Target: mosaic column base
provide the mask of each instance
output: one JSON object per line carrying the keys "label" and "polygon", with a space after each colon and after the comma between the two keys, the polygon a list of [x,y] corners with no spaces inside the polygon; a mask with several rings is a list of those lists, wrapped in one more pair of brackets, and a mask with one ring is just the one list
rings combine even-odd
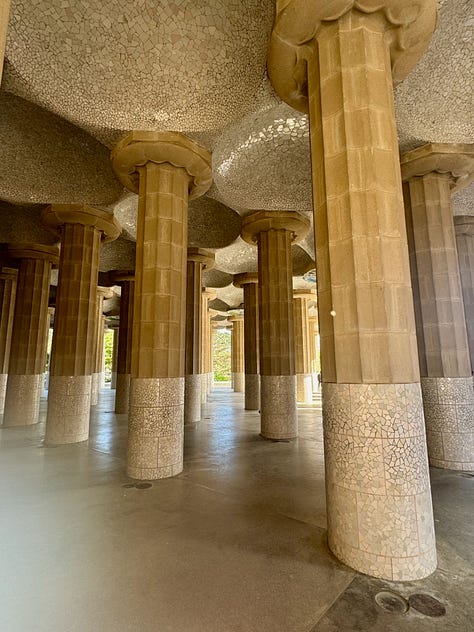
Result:
{"label": "mosaic column base", "polygon": [[187,425],[196,423],[200,421],[201,417],[202,380],[200,374],[185,375],[184,413],[184,423]]}
{"label": "mosaic column base", "polygon": [[394,581],[409,581],[424,578],[435,570],[437,562],[421,391],[419,384],[342,384],[324,383],[323,388],[323,414],[329,547],[339,559],[359,572]]}
{"label": "mosaic column base", "polygon": [[129,410],[130,377],[130,374],[117,373],[116,385],[115,404],[115,412],[118,414],[128,414]]}
{"label": "mosaic column base", "polygon": [[421,379],[427,436],[429,461],[432,466],[457,470],[474,470],[474,394],[473,381],[471,377],[448,378],[434,378],[430,377]]}
{"label": "mosaic column base", "polygon": [[208,383],[207,381],[208,387],[208,394],[211,392],[214,386],[214,372],[210,372],[209,374],[208,372]]}
{"label": "mosaic column base", "polygon": [[127,474],[132,478],[143,480],[152,480],[174,476],[180,473],[183,468],[184,403],[184,378],[131,378],[130,401]]}
{"label": "mosaic column base", "polygon": [[98,382],[99,384],[99,391],[105,388],[106,381],[105,380],[105,372],[101,372],[98,374],[99,378]]}
{"label": "mosaic column base", "polygon": [[8,374],[0,374],[0,414],[3,414],[4,410],[5,401],[6,389]]}
{"label": "mosaic column base", "polygon": [[208,388],[208,374],[202,374],[201,377],[201,404],[205,404],[207,402]]}
{"label": "mosaic column base", "polygon": [[50,375],[45,443],[54,445],[76,443],[87,440],[89,435],[90,404],[91,390],[91,375],[83,376],[56,376]]}
{"label": "mosaic column base", "polygon": [[90,406],[94,406],[98,404],[99,390],[99,384],[100,374],[98,373],[93,373],[91,376],[91,389]]}
{"label": "mosaic column base", "polygon": [[233,388],[234,392],[244,392],[245,384],[245,374],[242,372],[236,372],[232,374],[233,378]]}
{"label": "mosaic column base", "polygon": [[260,376],[257,374],[245,374],[245,410],[260,410]]}
{"label": "mosaic column base", "polygon": [[34,425],[39,421],[39,411],[40,401],[43,391],[44,373],[31,375],[16,375],[10,374],[8,377],[5,398],[3,425],[5,427]]}
{"label": "mosaic column base", "polygon": [[278,376],[260,375],[261,399],[261,435],[266,438],[271,439],[289,439],[296,438],[298,434],[298,429],[296,403],[295,391],[296,387],[296,380],[294,375],[288,376]]}
{"label": "mosaic column base", "polygon": [[312,403],[312,395],[313,391],[312,376],[311,374],[296,374],[296,397],[298,403]]}

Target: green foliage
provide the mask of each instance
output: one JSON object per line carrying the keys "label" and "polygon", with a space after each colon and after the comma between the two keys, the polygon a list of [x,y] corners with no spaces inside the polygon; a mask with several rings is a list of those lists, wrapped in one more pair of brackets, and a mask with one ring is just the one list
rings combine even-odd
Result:
{"label": "green foliage", "polygon": [[216,330],[213,337],[213,363],[214,377],[215,381],[230,381],[231,377],[231,336],[230,332]]}
{"label": "green foliage", "polygon": [[113,342],[114,334],[113,330],[109,329],[110,330],[105,331],[104,339],[105,351],[105,379],[106,383],[111,381],[112,366],[113,346]]}

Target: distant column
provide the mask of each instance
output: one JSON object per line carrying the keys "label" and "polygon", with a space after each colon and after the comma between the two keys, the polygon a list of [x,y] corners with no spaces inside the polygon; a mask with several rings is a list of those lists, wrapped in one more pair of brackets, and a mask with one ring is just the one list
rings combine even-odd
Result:
{"label": "distant column", "polygon": [[115,412],[118,414],[128,414],[129,406],[131,371],[132,339],[134,299],[134,280],[135,278],[133,270],[125,270],[123,271],[115,271],[112,275],[113,281],[121,286],[120,313],[118,336],[117,375],[115,403]]}
{"label": "distant column", "polygon": [[471,368],[474,372],[474,216],[454,216],[454,222],[456,237],[458,257],[464,306],[464,310],[470,354]]}
{"label": "distant column", "polygon": [[232,326],[232,344],[231,348],[232,380],[232,387],[235,392],[243,392],[245,387],[244,372],[244,317],[236,315],[231,317],[228,319]]}
{"label": "distant column", "polygon": [[296,290],[293,295],[294,324],[295,340],[295,356],[296,386],[297,402],[302,403],[312,403],[312,382],[311,359],[311,337],[313,337],[313,347],[314,345],[314,335],[311,334],[309,321],[308,308],[309,301],[314,298],[314,292],[307,290],[302,291]]}
{"label": "distant column", "polygon": [[7,382],[13,321],[16,294],[17,274],[17,270],[10,268],[2,268],[0,274],[0,414],[3,414],[4,410],[6,388]]}
{"label": "distant column", "polygon": [[112,355],[111,378],[111,389],[116,390],[117,372],[117,365],[118,345],[119,331],[118,327],[114,326],[113,329],[113,348]]}
{"label": "distant column", "polygon": [[245,376],[245,410],[260,410],[260,404],[259,346],[258,331],[258,275],[255,273],[242,273],[234,276],[234,286],[243,288],[244,298],[244,354]]}

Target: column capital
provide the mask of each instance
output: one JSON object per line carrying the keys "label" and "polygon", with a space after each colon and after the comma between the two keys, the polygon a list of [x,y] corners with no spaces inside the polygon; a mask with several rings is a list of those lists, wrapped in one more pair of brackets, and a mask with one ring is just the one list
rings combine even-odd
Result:
{"label": "column capital", "polygon": [[217,298],[217,291],[213,289],[203,288],[202,291],[202,296],[208,299],[208,301],[211,301]]}
{"label": "column capital", "polygon": [[102,233],[102,242],[113,241],[118,238],[121,233],[121,227],[117,220],[112,214],[94,207],[82,204],[55,204],[47,207],[41,212],[41,218],[44,225],[55,232],[64,224],[80,224],[86,226],[93,226]]}
{"label": "column capital", "polygon": [[119,284],[120,282],[131,281],[135,281],[135,270],[114,270],[109,272],[111,281],[115,284]]}
{"label": "column capital", "polygon": [[454,220],[455,231],[457,235],[464,234],[470,236],[474,236],[474,216],[468,215],[464,215],[462,216],[454,216],[453,220]]}
{"label": "column capital", "polygon": [[213,252],[201,248],[193,247],[187,249],[187,261],[191,261],[201,263],[203,270],[208,270],[214,267],[215,263],[215,256]]}
{"label": "column capital", "polygon": [[270,41],[267,63],[270,80],[279,97],[296,109],[302,112],[308,112],[307,77],[307,62],[313,43],[317,39],[320,28],[332,21],[338,21],[351,11],[357,11],[366,20],[372,16],[374,20],[384,21],[380,29],[391,32],[387,38],[391,59],[393,80],[395,84],[403,80],[421,58],[431,38],[437,23],[437,0],[331,0],[277,0],[275,21]]}
{"label": "column capital", "polygon": [[293,298],[305,298],[311,300],[315,300],[316,298],[316,290],[308,289],[295,289],[297,290],[293,290]]}
{"label": "column capital", "polygon": [[120,182],[129,190],[138,193],[139,187],[138,168],[143,166],[150,161],[157,164],[170,163],[176,167],[185,169],[190,179],[189,190],[190,199],[201,196],[210,188],[212,181],[211,153],[206,149],[180,132],[140,131],[133,131],[115,145],[111,153],[112,166]]}
{"label": "column capital", "polygon": [[7,256],[11,259],[39,259],[49,261],[52,265],[57,266],[59,262],[59,249],[55,246],[49,246],[41,244],[25,243],[12,243],[7,245]]}
{"label": "column capital", "polygon": [[245,285],[252,284],[258,284],[258,273],[253,273],[247,272],[249,273],[245,273],[235,274],[233,278],[233,285],[237,288],[241,288]]}
{"label": "column capital", "polygon": [[16,280],[18,276],[18,272],[17,269],[4,266],[0,268],[0,279],[5,280]]}
{"label": "column capital", "polygon": [[271,211],[263,210],[250,214],[243,218],[242,225],[242,238],[248,243],[252,245],[256,245],[258,236],[261,232],[266,232],[272,230],[285,230],[292,233],[292,243],[296,243],[305,238],[310,229],[311,224],[309,219],[297,211]]}
{"label": "column capital", "polygon": [[462,144],[430,143],[405,153],[401,157],[401,166],[402,180],[407,181],[415,177],[420,177],[432,173],[446,174],[450,178],[452,190],[460,190],[471,182],[474,175],[474,144]]}
{"label": "column capital", "polygon": [[113,297],[114,293],[112,289],[108,287],[101,286],[97,286],[97,293],[98,297],[102,297],[105,299],[109,299]]}

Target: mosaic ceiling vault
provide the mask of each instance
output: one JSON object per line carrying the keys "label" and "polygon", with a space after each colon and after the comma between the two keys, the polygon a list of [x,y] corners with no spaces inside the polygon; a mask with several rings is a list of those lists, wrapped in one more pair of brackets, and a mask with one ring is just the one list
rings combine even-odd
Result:
{"label": "mosaic ceiling vault", "polygon": [[[312,207],[308,126],[307,117],[278,100],[266,75],[266,53],[274,16],[275,0],[12,0],[0,102],[0,140],[2,149],[0,165],[0,242],[16,240],[49,242],[36,217],[42,205],[50,203],[90,203],[116,214],[123,227],[122,237],[102,248],[101,271],[133,267],[136,232],[137,195],[124,191],[110,168],[110,150],[118,139],[131,130],[174,130],[186,133],[212,151],[214,183],[206,196],[192,202],[189,211],[189,245],[215,250],[216,267],[204,276],[207,286],[219,288],[219,300],[234,308],[241,303],[242,292],[231,286],[233,274],[257,270],[257,251],[239,238],[241,217],[256,209],[310,211]],[[473,141],[474,7],[472,0],[441,0],[438,27],[428,49],[416,68],[394,91],[400,147],[403,151],[431,142],[468,143]],[[312,232],[293,252],[297,287],[306,287],[300,276],[310,268],[315,255]],[[453,196],[453,213],[474,215],[474,190],[471,186]]]}

